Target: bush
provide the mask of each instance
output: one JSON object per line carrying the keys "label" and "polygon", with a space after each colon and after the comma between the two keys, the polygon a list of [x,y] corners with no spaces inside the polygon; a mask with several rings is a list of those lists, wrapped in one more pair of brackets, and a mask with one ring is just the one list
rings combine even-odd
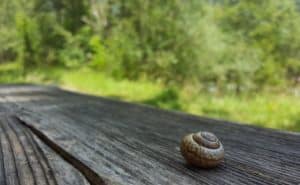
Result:
{"label": "bush", "polygon": [[43,66],[55,66],[76,67],[89,66],[96,70],[118,79],[125,78],[132,80],[146,78],[168,84],[180,86],[189,85],[197,89],[219,93],[230,92],[242,93],[282,86],[286,83],[294,86],[298,84],[300,74],[299,65],[300,57],[299,53],[300,47],[300,13],[294,0],[278,1],[267,0],[262,2],[255,0],[198,1],[194,0],[187,2],[180,0],[161,1],[157,0],[121,0],[97,1],[77,0],[73,1],[67,0],[58,1],[50,0],[46,2],[39,0],[30,0],[25,4],[19,0],[5,1],[0,1],[0,33],[4,36],[0,38],[0,61],[22,60],[24,69]]}

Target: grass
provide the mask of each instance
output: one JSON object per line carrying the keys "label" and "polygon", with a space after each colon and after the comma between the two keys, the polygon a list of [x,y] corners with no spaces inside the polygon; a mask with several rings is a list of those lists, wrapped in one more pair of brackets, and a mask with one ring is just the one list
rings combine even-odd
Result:
{"label": "grass", "polygon": [[186,105],[185,111],[201,115],[205,115],[216,118],[253,124],[264,127],[294,131],[300,131],[300,109],[296,107],[300,107],[300,102],[297,97],[289,95],[279,95],[259,94],[251,96],[229,96],[229,95],[220,97],[214,96],[210,96],[204,94],[197,96],[192,102],[190,99],[186,101],[185,105]]}
{"label": "grass", "polygon": [[66,88],[80,91],[92,94],[113,97],[119,99],[125,99],[131,101],[141,101],[150,98],[154,95],[160,92],[162,88],[160,85],[154,84],[148,81],[133,81],[123,80],[119,81],[112,78],[106,76],[102,73],[90,70],[86,68],[79,71],[70,71],[62,75],[61,80],[62,85]]}
{"label": "grass", "polygon": [[14,82],[15,83],[24,81],[22,79],[22,73],[20,72],[21,70],[18,63],[5,63],[0,65],[0,83]]}
{"label": "grass", "polygon": [[128,101],[148,104],[154,106],[166,109],[178,110],[199,115],[216,118],[252,124],[264,127],[293,131],[300,131],[300,104],[299,97],[285,94],[273,94],[261,93],[253,95],[243,95],[239,96],[229,95],[218,96],[202,93],[194,93],[185,89],[179,89],[175,87],[167,87],[162,84],[157,83],[146,80],[131,81],[127,80],[117,80],[108,76],[103,73],[87,68],[68,70],[60,68],[42,68],[33,70],[25,76],[21,75],[19,65],[15,63],[0,64],[0,83],[7,83],[24,82],[50,84],[58,85],[64,88],[91,94],[105,96]]}

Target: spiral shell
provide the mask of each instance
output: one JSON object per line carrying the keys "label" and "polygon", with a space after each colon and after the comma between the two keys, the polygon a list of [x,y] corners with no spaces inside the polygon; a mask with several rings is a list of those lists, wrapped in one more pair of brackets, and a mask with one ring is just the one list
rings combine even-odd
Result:
{"label": "spiral shell", "polygon": [[199,133],[190,134],[184,137],[182,140],[180,147],[181,153],[187,162],[188,164],[204,168],[209,168],[217,166],[219,163],[223,161],[224,157],[224,150],[223,146],[216,136],[212,133],[208,132],[197,132]]}

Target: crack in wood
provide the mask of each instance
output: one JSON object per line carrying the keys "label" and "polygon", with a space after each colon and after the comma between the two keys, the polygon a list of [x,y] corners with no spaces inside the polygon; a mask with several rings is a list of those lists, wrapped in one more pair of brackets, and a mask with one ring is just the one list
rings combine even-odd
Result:
{"label": "crack in wood", "polygon": [[91,185],[109,185],[114,184],[103,177],[101,177],[91,169],[82,162],[76,158],[59,146],[40,131],[34,127],[27,123],[17,116],[15,114],[15,118],[19,120],[20,123],[26,127],[31,130],[31,132],[39,138],[42,142],[48,146],[56,153],[61,157],[67,162],[79,171],[87,180]]}
{"label": "crack in wood", "polygon": [[10,115],[2,115],[0,118],[0,148],[1,152],[0,157],[0,184],[9,185],[58,185],[54,174],[42,150],[38,150],[39,146],[34,142],[30,131],[27,128],[17,123],[20,122]]}

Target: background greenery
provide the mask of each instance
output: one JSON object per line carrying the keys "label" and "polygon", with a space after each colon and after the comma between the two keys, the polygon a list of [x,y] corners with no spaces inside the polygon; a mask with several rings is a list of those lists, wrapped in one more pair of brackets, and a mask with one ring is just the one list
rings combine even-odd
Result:
{"label": "background greenery", "polygon": [[51,0],[0,0],[0,83],[28,82],[54,84],[67,88],[94,94],[157,106],[162,108],[178,110],[211,117],[256,124],[261,126],[296,131],[300,131],[300,100],[300,4],[294,0],[275,1],[271,0],[193,0],[187,1],[177,0]]}

